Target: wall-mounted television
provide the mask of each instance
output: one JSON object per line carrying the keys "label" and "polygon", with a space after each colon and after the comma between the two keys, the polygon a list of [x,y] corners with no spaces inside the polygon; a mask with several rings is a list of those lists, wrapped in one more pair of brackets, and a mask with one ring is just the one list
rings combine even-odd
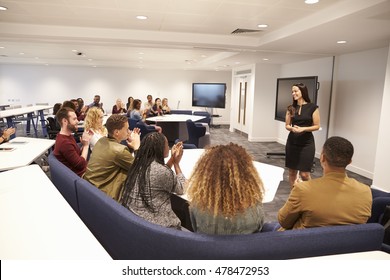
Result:
{"label": "wall-mounted television", "polygon": [[220,108],[225,108],[226,96],[226,83],[192,83],[192,106],[197,107]]}
{"label": "wall-mounted television", "polygon": [[287,107],[293,103],[291,91],[293,84],[301,83],[305,84],[308,90],[309,97],[312,103],[317,104],[317,95],[319,87],[318,76],[309,76],[305,77],[301,77],[279,78],[277,80],[276,101],[275,112],[275,120],[277,120],[285,122],[285,118],[287,109]]}

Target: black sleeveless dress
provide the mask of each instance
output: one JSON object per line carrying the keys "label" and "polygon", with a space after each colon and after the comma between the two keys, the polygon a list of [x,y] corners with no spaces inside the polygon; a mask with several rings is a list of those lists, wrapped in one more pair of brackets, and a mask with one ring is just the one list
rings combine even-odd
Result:
{"label": "black sleeveless dress", "polygon": [[[287,139],[286,148],[285,166],[291,169],[298,170],[305,172],[310,172],[313,163],[315,152],[315,145],[314,138],[312,132],[296,133],[290,132]],[[313,124],[313,120],[312,116],[314,112],[318,107],[318,106],[312,103],[308,103],[303,105],[302,104],[301,113],[299,116],[298,113],[300,108],[299,104],[295,107],[296,113],[294,117],[291,117],[292,124],[290,125],[295,125],[303,127],[311,126]]]}

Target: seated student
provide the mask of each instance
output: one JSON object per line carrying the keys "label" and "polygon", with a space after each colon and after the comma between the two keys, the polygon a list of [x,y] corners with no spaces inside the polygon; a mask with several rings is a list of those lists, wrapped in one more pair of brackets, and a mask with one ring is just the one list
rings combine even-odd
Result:
{"label": "seated student", "polygon": [[346,171],[346,167],[351,161],[354,151],[353,145],[347,140],[341,137],[330,137],[324,144],[320,159],[321,165],[323,169],[323,176],[319,178],[294,184],[288,199],[284,206],[278,211],[278,220],[283,229],[297,229],[335,225],[358,224],[366,223],[371,214],[372,198],[371,191],[369,187],[347,176]]}
{"label": "seated student", "polygon": [[[136,120],[141,121],[145,120],[144,119],[141,112],[141,102],[139,99],[135,99],[133,102],[133,109],[130,113],[130,118]],[[162,129],[160,126],[154,125],[153,125],[155,128],[157,132],[162,133]]]}
{"label": "seated student", "polygon": [[61,108],[62,104],[60,103],[55,103],[53,107],[53,115],[55,116],[60,108]]}
{"label": "seated student", "polygon": [[131,111],[132,109],[132,104],[134,100],[134,98],[130,96],[129,98],[128,96],[128,102],[126,103],[126,107],[127,111]]}
{"label": "seated student", "polygon": [[[154,132],[146,135],[143,139],[134,161],[130,168],[126,182],[123,188],[123,192],[121,200],[123,206],[124,206],[139,216],[150,222],[166,227],[181,229],[181,223],[178,217],[176,216],[171,207],[170,197],[172,193],[183,194],[185,190],[185,184],[186,180],[182,172],[179,164],[183,153],[183,147],[181,141],[172,147],[172,155],[166,165],[163,159],[169,155],[168,141],[164,135]],[[171,170],[173,164],[175,173]]]}
{"label": "seated student", "polygon": [[5,142],[9,141],[10,136],[14,134],[16,130],[14,129],[16,128],[10,127],[12,128],[7,128],[3,130],[1,128],[0,131],[0,144],[1,144]]}
{"label": "seated student", "polygon": [[[135,128],[132,132],[130,131],[127,116],[115,114],[109,117],[106,123],[106,125],[108,132],[108,137],[103,137],[99,139],[94,148],[89,160],[86,171],[83,177],[85,179],[100,189],[113,199],[118,200],[120,195],[122,186],[127,177],[127,173],[132,164],[134,159],[131,151],[138,150],[140,143],[139,129]],[[126,139],[127,146],[120,143]]]}
{"label": "seated student", "polygon": [[244,148],[236,144],[231,143],[227,145],[219,145],[206,149],[204,153],[198,161],[189,180],[190,187],[188,191],[188,195],[190,203],[190,215],[193,228],[195,232],[224,235],[233,234],[250,234],[261,230],[264,223],[264,215],[262,202],[264,190],[262,182],[250,156]]}
{"label": "seated student", "polygon": [[147,100],[144,104],[143,109],[143,115],[145,116],[144,118],[153,116],[152,112],[151,114],[151,109],[153,105],[154,105],[152,99],[153,101],[153,99],[152,95],[147,95]]}
{"label": "seated student", "polygon": [[151,109],[151,114],[152,112],[153,116],[163,116],[163,112],[161,104],[161,100],[160,98],[156,98],[155,100],[155,104],[153,105]]}
{"label": "seated student", "polygon": [[78,120],[81,121],[83,121],[85,118],[88,107],[84,105],[84,101],[80,96],[78,99],[77,97],[78,107],[76,111],[76,115],[78,116]]}
{"label": "seated student", "polygon": [[141,111],[141,100],[137,99],[135,99],[132,104],[133,105],[132,109],[130,113],[130,118],[136,120],[140,121],[143,120],[143,115]]}
{"label": "seated student", "polygon": [[103,113],[104,112],[103,105],[104,104],[100,102],[100,95],[95,95],[93,101],[93,102],[88,105],[84,106],[86,107],[85,111],[86,111],[91,108],[93,107],[97,107],[101,109],[102,109]]}
{"label": "seated student", "polygon": [[77,144],[75,139],[72,134],[78,131],[78,122],[76,114],[74,110],[68,107],[63,107],[57,112],[56,119],[61,124],[61,129],[56,138],[55,147],[53,153],[55,157],[79,176],[82,176],[86,170],[89,145],[90,140],[92,135],[86,132],[83,133],[81,139],[81,149]]}
{"label": "seated student", "polygon": [[126,113],[127,111],[124,106],[123,101],[122,103],[121,99],[117,99],[115,104],[112,109],[112,114],[119,114]]}
{"label": "seated student", "polygon": [[85,118],[84,129],[92,135],[90,142],[90,149],[92,150],[99,139],[104,136],[107,136],[107,130],[105,126],[103,124],[103,120],[104,116],[103,112],[100,108],[96,107],[91,107],[93,108],[89,109]]}
{"label": "seated student", "polygon": [[[71,100],[67,100],[63,102],[61,108],[66,107],[70,108],[75,111],[76,111],[77,108],[74,102],[70,101]],[[77,114],[76,115],[77,117]]]}
{"label": "seated student", "polygon": [[168,100],[167,98],[163,98],[162,101],[162,108],[163,114],[170,114],[171,112],[171,110],[168,104]]}

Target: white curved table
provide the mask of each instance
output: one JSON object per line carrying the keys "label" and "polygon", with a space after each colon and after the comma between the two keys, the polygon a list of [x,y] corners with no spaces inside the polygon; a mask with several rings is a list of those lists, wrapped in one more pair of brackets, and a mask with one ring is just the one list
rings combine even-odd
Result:
{"label": "white curved table", "polygon": [[[279,167],[255,161],[254,160],[254,164],[258,172],[261,179],[262,179],[265,191],[265,195],[263,199],[263,203],[271,202],[274,198],[280,183],[283,179],[284,168]],[[184,149],[183,156],[180,165],[182,171],[186,178],[189,178],[195,165],[200,157],[203,153],[205,149]],[[186,195],[181,196],[185,199],[187,199]]]}

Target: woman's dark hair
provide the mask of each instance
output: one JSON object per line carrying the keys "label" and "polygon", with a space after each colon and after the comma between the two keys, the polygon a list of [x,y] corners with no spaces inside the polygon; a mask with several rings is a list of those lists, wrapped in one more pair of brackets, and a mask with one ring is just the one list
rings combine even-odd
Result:
{"label": "woman's dark hair", "polygon": [[66,101],[63,102],[62,107],[62,108],[67,107],[73,109],[73,111],[76,111],[76,108],[73,102],[71,101],[66,100]]}
{"label": "woman's dark hair", "polygon": [[[145,207],[152,212],[156,212],[153,204],[152,204],[150,176],[150,167],[153,161],[155,161],[160,164],[165,165],[164,161],[165,135],[155,132],[151,133],[148,133],[142,140],[139,148],[135,156],[134,161],[129,170],[128,175],[123,188],[122,201],[122,205],[127,206],[132,199],[131,193],[138,184],[138,193],[133,194],[137,197],[141,199]],[[170,169],[172,172],[172,177],[174,172]]]}
{"label": "woman's dark hair", "polygon": [[59,109],[61,108],[62,104],[60,103],[56,103],[53,107],[53,115],[56,115]]}
{"label": "woman's dark hair", "polygon": [[[310,96],[309,98],[308,90],[306,85],[302,83],[295,83],[297,84],[293,84],[292,87],[298,87],[301,92],[302,96],[302,97],[307,103],[311,103]],[[288,106],[287,110],[290,112],[291,116],[294,116],[295,114],[296,109],[298,101],[293,99],[293,104]]]}
{"label": "woman's dark hair", "polygon": [[141,106],[141,100],[137,99],[134,99],[133,102],[133,109],[135,109],[139,110]]}

